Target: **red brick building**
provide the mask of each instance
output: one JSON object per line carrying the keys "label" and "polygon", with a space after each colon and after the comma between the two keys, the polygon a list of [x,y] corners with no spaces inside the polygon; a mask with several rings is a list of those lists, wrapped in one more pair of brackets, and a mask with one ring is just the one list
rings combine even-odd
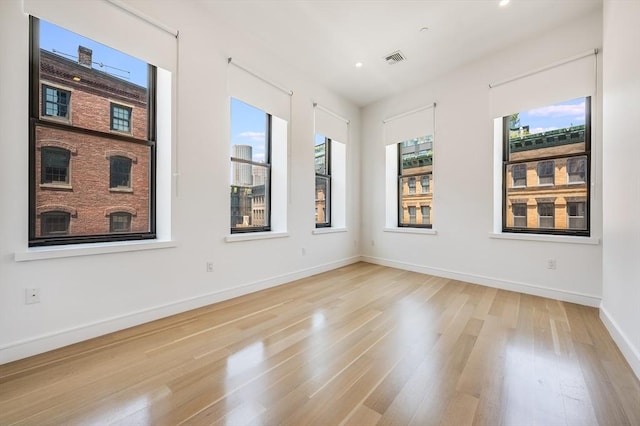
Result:
{"label": "red brick building", "polygon": [[150,169],[151,149],[148,143],[148,89],[114,76],[92,67],[92,50],[79,46],[77,61],[40,49],[39,124],[35,126],[35,222],[34,227],[35,237],[100,235],[109,233],[148,232],[150,220]]}

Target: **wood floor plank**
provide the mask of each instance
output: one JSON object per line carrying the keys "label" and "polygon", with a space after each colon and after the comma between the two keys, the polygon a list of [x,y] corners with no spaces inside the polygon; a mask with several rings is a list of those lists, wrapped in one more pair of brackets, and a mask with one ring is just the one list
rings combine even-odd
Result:
{"label": "wood floor plank", "polygon": [[640,384],[593,308],[371,264],[359,263],[145,324],[0,367],[0,425],[59,425],[64,424],[163,425],[434,425],[635,425],[640,425]]}

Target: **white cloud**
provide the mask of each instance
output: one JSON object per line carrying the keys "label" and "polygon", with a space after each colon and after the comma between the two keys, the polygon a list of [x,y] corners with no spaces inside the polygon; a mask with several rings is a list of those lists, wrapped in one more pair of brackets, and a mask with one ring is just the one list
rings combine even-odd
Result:
{"label": "white cloud", "polygon": [[584,117],[585,109],[585,103],[581,102],[580,104],[568,105],[554,105],[538,108],[528,111],[531,116],[544,117],[554,117],[579,116]]}

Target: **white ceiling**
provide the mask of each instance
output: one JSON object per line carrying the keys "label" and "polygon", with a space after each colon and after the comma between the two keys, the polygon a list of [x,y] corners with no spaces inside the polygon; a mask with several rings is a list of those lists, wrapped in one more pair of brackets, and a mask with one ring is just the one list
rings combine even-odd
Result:
{"label": "white ceiling", "polygon": [[[505,7],[498,6],[499,0],[350,0],[201,0],[202,4],[218,18],[237,28],[242,28],[278,60],[301,71],[317,82],[348,99],[360,107],[417,86],[461,65],[538,33],[584,15],[602,7],[602,0],[513,0]],[[386,55],[397,50],[401,50],[408,60],[390,66],[383,60]],[[363,62],[363,67],[355,68],[355,62]]]}

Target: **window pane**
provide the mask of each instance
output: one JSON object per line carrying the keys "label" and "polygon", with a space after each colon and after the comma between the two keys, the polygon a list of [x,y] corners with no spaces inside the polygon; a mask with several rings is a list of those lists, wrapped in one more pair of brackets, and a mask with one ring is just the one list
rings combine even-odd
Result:
{"label": "window pane", "polygon": [[326,161],[327,155],[327,146],[325,137],[316,133],[315,140],[315,145],[314,149],[315,155],[315,172],[319,174],[328,174]]}
{"label": "window pane", "polygon": [[553,203],[538,203],[539,227],[542,228],[555,228],[555,219],[554,221],[555,210],[554,212],[555,207]]}
{"label": "window pane", "polygon": [[554,161],[543,161],[538,163],[537,167],[538,177],[538,183],[542,185],[543,184],[548,184],[552,185],[554,182]]}
{"label": "window pane", "polygon": [[567,204],[568,224],[569,229],[586,229],[586,202],[568,202]]}
{"label": "window pane", "polygon": [[110,215],[110,232],[131,232],[131,214],[127,213],[114,213]]}
{"label": "window pane", "polygon": [[111,157],[110,162],[110,188],[131,188],[131,160],[127,158],[119,157]]}
{"label": "window pane", "polygon": [[586,182],[586,164],[587,162],[586,157],[578,157],[574,158],[567,159],[567,174],[569,183],[582,183]]}
{"label": "window pane", "polygon": [[418,173],[427,169],[431,170],[433,159],[433,137],[429,135],[414,139],[402,142],[399,145],[401,163],[400,164],[400,174],[403,175]]}
{"label": "window pane", "polygon": [[523,203],[512,204],[513,226],[522,228],[527,227],[527,205]]}
{"label": "window pane", "polygon": [[[69,236],[85,236],[106,234],[110,232],[110,221],[104,212],[117,207],[126,207],[137,214],[132,221],[131,232],[150,232],[150,187],[151,147],[144,144],[131,143],[99,136],[46,127],[36,127],[36,147],[52,141],[60,141],[72,148],[77,148],[78,153],[72,156],[71,165],[67,170],[72,169],[73,179],[67,183],[70,187],[61,189],[45,185],[35,185],[35,207],[58,205],[77,210],[77,217],[72,218],[73,226]],[[43,165],[39,169],[42,176],[36,176],[37,182],[57,176],[62,180],[62,169],[51,167],[51,163],[45,160],[49,148],[42,148]],[[114,157],[106,158],[105,153],[114,152],[126,152],[137,160],[134,165],[129,158]],[[112,192],[110,188],[130,187],[131,182],[135,182],[135,191],[125,192]],[[40,226],[36,226],[36,237],[43,236]],[[116,172],[112,174],[114,163]],[[57,150],[53,152],[65,152]]]}
{"label": "window pane", "polygon": [[270,117],[265,111],[231,98],[231,208],[230,215],[232,232],[243,232],[269,229],[270,224],[270,176],[269,129]]}
{"label": "window pane", "polygon": [[[149,117],[149,99],[156,99],[152,92],[155,68],[145,62],[45,21],[33,18],[33,46],[31,91],[33,107],[30,111],[33,182],[31,202],[30,245],[55,244],[59,241],[38,240],[46,236],[69,237],[62,242],[85,242],[104,241],[109,232],[132,232],[153,237],[152,203],[154,156],[154,137],[155,117]],[[128,219],[125,227],[122,217],[108,213],[123,208]],[[55,214],[48,212],[52,205],[61,208]],[[129,140],[115,133],[111,130],[126,132]],[[56,118],[56,128],[46,122]],[[127,188],[129,191],[113,191],[114,188]]]}
{"label": "window pane", "polygon": [[326,224],[330,223],[330,214],[329,203],[330,179],[326,177],[316,176],[315,195],[315,218],[316,224]]}
{"label": "window pane", "polygon": [[421,176],[421,191],[424,195],[430,192],[430,183],[431,175],[429,174],[430,175],[425,175]]}
{"label": "window pane", "polygon": [[409,206],[408,209],[409,219],[409,223],[411,224],[415,224],[416,222],[416,206]]}
{"label": "window pane", "polygon": [[430,206],[421,206],[421,223],[427,225],[427,224],[431,224],[430,213]]}
{"label": "window pane", "polygon": [[62,212],[48,212],[42,214],[40,218],[41,222],[41,235],[46,236],[55,236],[64,235],[68,234],[69,222],[70,213]]}
{"label": "window pane", "polygon": [[41,152],[42,170],[41,183],[66,184],[69,182],[69,174],[68,176],[70,155],[69,151],[57,148],[42,148]]}
{"label": "window pane", "polygon": [[511,166],[512,182],[512,187],[522,187],[526,186],[526,174],[527,166],[524,164],[519,164]]}

